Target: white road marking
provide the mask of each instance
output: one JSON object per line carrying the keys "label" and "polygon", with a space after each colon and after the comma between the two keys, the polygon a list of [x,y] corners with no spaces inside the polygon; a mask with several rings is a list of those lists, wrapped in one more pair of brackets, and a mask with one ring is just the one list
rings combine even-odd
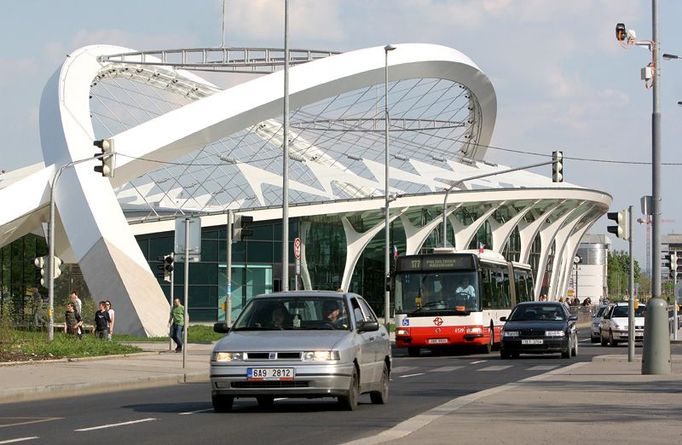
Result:
{"label": "white road marking", "polygon": [[486,360],[479,360],[477,361],[471,362],[472,365],[477,364],[484,363],[488,361]]}
{"label": "white road marking", "polygon": [[452,399],[448,402],[417,415],[398,424],[393,427],[373,436],[361,438],[342,445],[373,445],[395,440],[405,437],[439,419],[444,416],[456,411],[477,400],[510,389],[517,387],[522,383],[543,380],[555,374],[560,374],[575,369],[588,363],[586,362],[579,362],[565,367],[521,380],[517,382],[510,383]]}
{"label": "white road marking", "polygon": [[417,376],[426,374],[423,372],[420,373],[409,374],[398,376],[401,378],[405,378]]}
{"label": "white road marking", "polygon": [[534,366],[527,369],[530,371],[548,371],[556,368],[560,365],[538,365],[536,366]]}
{"label": "white road marking", "polygon": [[435,372],[450,372],[459,369],[460,369],[464,366],[444,366],[442,367],[436,368],[430,371]]}
{"label": "white road marking", "polygon": [[46,422],[60,420],[64,417],[47,417],[43,418],[37,417],[0,417],[0,420],[17,420],[13,423],[4,423],[0,425],[0,429],[10,427],[30,424]]}
{"label": "white road marking", "polygon": [[511,365],[498,365],[494,366],[491,366],[477,370],[480,371],[493,371],[493,372],[497,371],[501,371],[507,369],[511,367]]}
{"label": "white road marking", "polygon": [[198,413],[213,411],[213,408],[207,408],[209,409],[195,410],[197,411],[183,412],[177,414],[179,415],[192,415]]}
{"label": "white road marking", "polygon": [[417,369],[417,367],[411,366],[397,366],[399,367],[395,367],[392,369],[392,373],[401,373]]}
{"label": "white road marking", "polygon": [[141,419],[132,421],[124,422],[113,424],[109,424],[91,427],[78,429],[73,431],[79,432],[83,432],[96,430],[116,427],[129,425],[158,420],[155,418],[145,418]]}
{"label": "white road marking", "polygon": [[33,436],[29,437],[26,437],[11,439],[10,440],[0,441],[0,444],[7,444],[21,442],[30,440],[37,439],[40,437],[38,436]]}
{"label": "white road marking", "polygon": [[280,398],[275,398],[274,401],[288,400],[287,399],[286,397],[282,397]]}

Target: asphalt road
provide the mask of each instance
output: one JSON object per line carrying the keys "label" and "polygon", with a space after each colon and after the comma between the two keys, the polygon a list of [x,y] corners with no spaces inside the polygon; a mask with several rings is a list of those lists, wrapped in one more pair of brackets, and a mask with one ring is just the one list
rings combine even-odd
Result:
{"label": "asphalt road", "polygon": [[[280,444],[299,444],[340,443],[372,435],[456,397],[519,380],[580,361],[591,360],[593,355],[616,352],[608,348],[590,344],[587,334],[583,334],[578,358],[562,359],[557,356],[523,356],[518,360],[500,360],[498,353],[486,354],[454,353],[411,358],[396,350],[389,403],[384,406],[370,404],[368,395],[363,396],[359,408],[353,412],[341,411],[334,399],[279,399],[271,409],[264,410],[258,407],[254,399],[238,399],[232,413],[217,414],[211,410],[209,383],[196,383],[142,390],[117,392],[108,394],[12,404],[0,408],[0,443],[99,444],[223,443]],[[6,442],[25,438],[22,442]]]}

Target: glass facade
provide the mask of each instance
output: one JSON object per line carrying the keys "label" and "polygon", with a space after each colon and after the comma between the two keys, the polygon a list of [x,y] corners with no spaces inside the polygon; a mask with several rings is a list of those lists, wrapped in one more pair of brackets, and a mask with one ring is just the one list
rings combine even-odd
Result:
{"label": "glass facade", "polygon": [[[43,297],[39,291],[41,275],[39,270],[33,264],[34,258],[47,255],[48,251],[44,238],[29,234],[0,249],[0,308],[12,307],[13,319],[19,323],[27,323],[32,321],[41,307]],[[47,298],[47,291],[42,294]]]}

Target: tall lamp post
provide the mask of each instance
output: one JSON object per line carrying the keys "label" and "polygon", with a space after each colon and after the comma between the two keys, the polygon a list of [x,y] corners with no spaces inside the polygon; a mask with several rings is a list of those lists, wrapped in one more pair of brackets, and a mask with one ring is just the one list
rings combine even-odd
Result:
{"label": "tall lamp post", "polygon": [[384,283],[385,297],[384,317],[386,328],[389,329],[390,307],[390,292],[389,288],[390,272],[390,261],[389,212],[389,120],[388,97],[388,53],[397,48],[389,44],[384,47],[385,56],[384,79],[384,95],[385,129],[384,133],[385,143],[385,204],[384,208],[385,218],[385,279]]}

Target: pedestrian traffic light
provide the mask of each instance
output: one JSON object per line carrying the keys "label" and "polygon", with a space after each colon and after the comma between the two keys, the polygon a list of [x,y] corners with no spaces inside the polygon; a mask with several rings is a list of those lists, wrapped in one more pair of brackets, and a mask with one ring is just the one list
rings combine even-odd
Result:
{"label": "pedestrian traffic light", "polygon": [[248,228],[248,224],[253,223],[253,217],[244,215],[235,215],[234,220],[232,227],[232,242],[240,241],[244,238],[249,237],[253,235],[253,229]]}
{"label": "pedestrian traffic light", "polygon": [[616,222],[618,224],[615,226],[607,226],[607,232],[615,234],[619,238],[626,240],[629,240],[630,235],[629,218],[629,212],[627,208],[618,212],[607,212],[607,218]]}
{"label": "pedestrian traffic light", "polygon": [[[34,265],[40,269],[41,278],[40,283],[44,288],[47,284],[48,276],[49,258],[47,255],[42,257],[38,257],[34,259]],[[60,267],[62,263],[61,259],[55,256],[54,259],[53,275],[53,279],[55,279],[61,275],[61,271]]]}
{"label": "pedestrian traffic light", "polygon": [[94,157],[99,159],[101,165],[94,166],[94,171],[100,173],[104,177],[114,177],[115,161],[114,142],[110,139],[102,139],[93,141],[93,145],[100,148],[100,153],[95,153]]}
{"label": "pedestrian traffic light", "polygon": [[175,255],[171,254],[169,255],[165,255],[163,265],[164,275],[163,279],[167,282],[172,282],[172,273],[174,269],[174,256]]}
{"label": "pedestrian traffic light", "polygon": [[682,273],[682,265],[679,263],[682,262],[682,255],[678,255],[678,251],[673,251],[665,255],[664,259],[668,262],[668,267],[670,271],[669,276],[671,279],[676,280],[678,273]]}
{"label": "pedestrian traffic light", "polygon": [[563,151],[552,151],[552,182],[563,182]]}

